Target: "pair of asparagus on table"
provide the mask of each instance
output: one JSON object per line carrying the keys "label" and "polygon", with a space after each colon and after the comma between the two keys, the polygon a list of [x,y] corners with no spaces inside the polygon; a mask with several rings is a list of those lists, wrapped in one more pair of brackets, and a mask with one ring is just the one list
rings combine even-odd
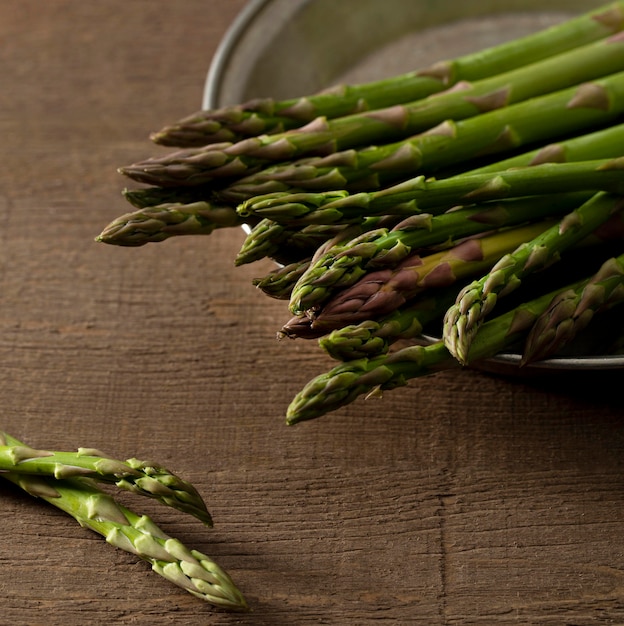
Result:
{"label": "pair of asparagus on table", "polygon": [[[353,401],[356,397],[399,387],[416,377],[477,362],[520,345],[523,365],[559,353],[597,314],[613,309],[624,300],[622,241],[624,233],[624,2],[614,2],[530,35],[410,73],[366,84],[343,86],[300,98],[281,101],[261,99],[215,110],[199,111],[151,135],[155,143],[177,149],[119,169],[128,178],[143,185],[122,192],[134,209],[110,223],[96,239],[113,245],[134,246],[246,224],[249,232],[234,262],[239,265],[271,257],[281,265],[254,283],[270,296],[288,301],[289,318],[277,335],[313,339],[340,364],[310,381],[287,408],[288,424],[323,415]],[[422,345],[421,334],[431,329],[442,337],[431,345]],[[612,336],[624,334],[616,315]]]}
{"label": "pair of asparagus on table", "polygon": [[193,516],[208,526],[212,526],[212,519],[202,498],[194,487],[162,466],[135,459],[124,461],[116,460],[95,449],[81,448],[74,452],[33,449],[5,432],[0,431],[0,477],[12,482],[33,496],[43,499],[76,519],[81,526],[88,528],[105,537],[107,543],[146,560],[157,573],[196,596],[215,606],[235,611],[245,611],[248,607],[246,601],[228,574],[205,554],[187,547],[180,541],[167,535],[147,515],[138,515],[100,488],[97,483],[114,485],[119,489],[155,499],[166,505]]}

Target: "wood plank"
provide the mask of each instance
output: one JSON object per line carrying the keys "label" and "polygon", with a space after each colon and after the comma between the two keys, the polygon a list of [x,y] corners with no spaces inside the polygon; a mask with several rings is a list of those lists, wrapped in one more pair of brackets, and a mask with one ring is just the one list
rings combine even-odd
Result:
{"label": "wood plank", "polygon": [[198,107],[208,63],[223,33],[244,4],[243,0],[102,2],[7,0],[0,5],[0,58],[5,88],[0,93],[3,166],[0,170],[0,294],[0,399],[3,409],[1,428],[37,447],[64,449],[93,445],[115,456],[155,459],[192,481],[205,496],[215,520],[215,529],[125,493],[122,501],[154,518],[168,532],[213,557],[232,574],[254,609],[250,615],[234,616],[215,610],[163,580],[133,556],[115,549],[58,511],[0,480],[2,623],[28,626],[96,624],[402,624],[599,624],[624,622],[623,453],[621,373],[579,379],[514,380],[472,370],[440,373],[374,399],[362,400],[318,420],[287,428],[284,419],[287,404],[306,381],[333,365],[311,341],[277,341],[274,334],[287,317],[284,303],[268,299],[252,287],[251,279],[272,267],[268,262],[236,268],[232,261],[243,238],[239,229],[132,249],[111,248],[92,241],[104,225],[126,209],[118,167],[156,152],[146,134]]}

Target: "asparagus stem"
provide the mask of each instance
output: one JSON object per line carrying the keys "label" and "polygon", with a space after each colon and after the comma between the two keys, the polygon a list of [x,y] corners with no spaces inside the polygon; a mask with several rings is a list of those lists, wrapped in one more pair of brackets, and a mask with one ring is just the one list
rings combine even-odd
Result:
{"label": "asparagus stem", "polygon": [[454,305],[450,307],[445,316],[443,330],[443,337],[449,352],[463,364],[468,364],[470,344],[484,320],[496,305],[497,301],[519,287],[527,276],[559,260],[560,255],[584,238],[624,207],[624,198],[599,191],[589,200],[535,237],[524,241],[514,250],[501,257],[486,274],[470,283],[460,290]]}
{"label": "asparagus stem", "polygon": [[329,356],[340,361],[349,361],[364,358],[372,358],[386,353],[395,342],[402,340],[413,339],[422,334],[424,326],[440,319],[456,297],[456,290],[451,288],[428,294],[409,302],[388,315],[376,320],[366,320],[357,324],[344,326],[319,339],[319,345]]}
{"label": "asparagus stem", "polygon": [[[254,173],[232,182],[218,192],[220,199],[235,204],[240,204],[254,197],[274,193],[293,193],[300,191],[346,190],[351,192],[368,191],[392,184],[413,176],[420,167],[420,155],[416,148],[420,139],[416,136],[396,142],[337,152],[326,157],[305,158],[278,165],[268,166]],[[483,173],[550,162],[566,162],[621,157],[619,146],[624,140],[624,125],[616,124],[609,127],[551,143],[506,159],[496,159],[488,165],[470,169],[467,173]],[[194,187],[186,187],[186,194]]]}
{"label": "asparagus stem", "polygon": [[311,256],[317,248],[340,234],[347,227],[342,225],[313,225],[301,228],[289,228],[268,219],[263,219],[250,229],[235,259],[235,265],[247,264],[265,258],[273,258],[280,255],[285,250],[301,251],[304,255]]}
{"label": "asparagus stem", "polygon": [[[218,198],[215,193],[215,190],[209,186],[183,187],[168,187],[166,188],[155,186],[153,187],[127,188],[122,189],[122,196],[134,207],[138,209],[153,207],[158,205],[173,204],[190,204],[198,201],[215,202]],[[227,204],[222,201],[221,204]]]}
{"label": "asparagus stem", "polygon": [[[624,70],[624,40],[618,34],[530,64],[474,82],[463,80],[452,89],[404,104],[394,104],[389,107],[356,113],[332,119],[320,117],[301,128],[275,134],[257,136],[239,142],[226,149],[240,159],[243,154],[272,161],[319,153],[325,154],[381,142],[395,141],[426,130],[448,119],[460,120],[607,75]],[[278,150],[279,157],[272,156],[272,150]],[[286,144],[288,152],[284,154]]]}
{"label": "asparagus stem", "polygon": [[353,194],[335,191],[315,194],[307,193],[261,196],[244,203],[237,210],[242,217],[268,218],[278,222],[292,225],[315,224],[356,223],[370,216],[391,214],[409,216],[426,211],[437,214],[459,205],[466,205],[492,200],[530,195],[559,194],[563,188],[569,192],[593,190],[602,190],[617,193],[624,191],[624,157],[565,163],[550,163],[478,174],[465,174],[443,179],[429,179],[421,175],[393,186],[376,191]]}
{"label": "asparagus stem", "polygon": [[517,248],[520,244],[535,237],[553,224],[553,220],[545,220],[514,228],[506,229],[481,237],[469,238],[449,249],[423,256],[417,254],[410,256],[395,268],[374,271],[366,274],[352,286],[340,291],[318,310],[307,314],[313,316],[312,328],[326,333],[349,324],[358,323],[367,319],[377,319],[392,312],[427,289],[446,287],[479,273],[486,271],[503,256]]}
{"label": "asparagus stem", "polygon": [[595,315],[616,305],[624,302],[624,255],[608,259],[603,263],[597,272],[582,286],[565,290],[555,296],[545,311],[539,316],[528,335],[524,347],[521,363],[523,365],[547,358],[561,350],[561,348],[569,343],[588,325]]}
{"label": "asparagus stem", "polygon": [[[140,189],[125,189],[122,194],[134,206],[145,211],[129,212],[113,220],[96,239],[114,245],[141,245],[150,241],[160,241],[173,236],[211,233],[210,224],[216,222],[214,227],[226,227],[231,219],[232,225],[239,225],[244,219],[234,220],[228,213],[227,203],[239,203],[258,195],[263,195],[267,190],[294,193],[295,189],[288,184],[279,183],[277,179],[286,178],[285,171],[292,170],[299,172],[301,168],[313,168],[294,163],[265,169],[258,176],[266,177],[270,185],[264,182],[257,186],[251,181],[247,183],[242,179],[223,189],[211,190],[204,187],[152,187]],[[551,162],[569,162],[613,158],[621,155],[620,145],[624,142],[624,123],[555,143],[476,169],[470,170],[469,174],[480,174],[491,173],[515,167],[521,167]],[[272,256],[282,243],[289,239],[286,233],[281,239],[277,236],[270,246],[275,252],[255,251],[253,239],[256,235],[253,230],[244,245],[236,262],[241,264]],[[346,189],[350,188],[348,181],[350,176],[357,178],[358,166],[366,161],[356,160],[353,175],[346,165],[325,166],[335,172],[340,169],[340,183],[346,183]],[[389,163],[389,167],[379,170],[385,174],[375,179],[377,183],[383,180],[391,181],[399,177],[402,170]],[[359,154],[371,154],[386,146],[366,149]],[[203,214],[209,216],[204,229],[200,226]],[[314,165],[314,171],[322,178],[320,165]],[[202,210],[203,202],[216,209]],[[159,205],[171,206],[171,211],[160,209]],[[245,223],[257,221],[247,215]],[[309,183],[304,180],[300,186],[307,187]],[[170,223],[172,219],[180,221],[176,225]],[[199,220],[194,217],[195,211],[200,215]],[[373,180],[368,177],[368,183],[373,184]],[[268,245],[265,237],[263,245]],[[183,219],[188,214],[188,221]],[[317,163],[324,161],[318,158]]]}
{"label": "asparagus stem", "polygon": [[[407,385],[410,380],[461,366],[441,340],[427,346],[415,345],[369,359],[365,358],[342,363],[309,381],[295,396],[287,409],[286,420],[289,425],[316,418],[350,404],[361,395],[379,395],[383,392]],[[527,333],[534,321],[546,308],[559,289],[520,305],[508,312],[484,323],[470,349],[470,361],[474,362],[492,357],[518,341]]]}
{"label": "asparagus stem", "polygon": [[[216,189],[209,185],[186,187],[148,187],[133,189],[123,189],[122,194],[136,209],[171,203],[191,203],[197,201],[218,201],[237,204],[254,196],[277,192],[292,191],[295,184],[304,189],[331,189],[327,185],[332,182],[327,175],[331,172],[339,173],[340,186],[336,189],[350,189],[350,181],[354,180],[357,186],[360,179],[371,179],[375,172],[388,176],[383,180],[392,181],[401,177],[402,169],[397,174],[391,172],[397,160],[387,159],[390,148],[398,154],[403,142],[366,147],[357,151],[348,150],[326,157],[298,159],[286,164],[270,166],[255,174],[232,182],[224,188]],[[548,162],[580,161],[621,156],[619,145],[624,139],[624,124],[616,124],[595,131],[570,137],[506,159],[499,160],[466,173],[482,173]],[[383,167],[376,167],[376,162],[385,162]],[[406,170],[411,161],[405,161]],[[361,165],[364,172],[357,172]]]}
{"label": "asparagus stem", "polygon": [[94,448],[79,448],[76,452],[54,451],[34,449],[19,441],[7,433],[0,431],[0,473],[8,471],[18,474],[29,474],[54,478],[87,477],[103,482],[115,484],[119,488],[156,499],[164,504],[193,515],[211,527],[212,521],[202,498],[194,487],[165,468],[157,464],[132,458],[125,461],[117,460]]}
{"label": "asparagus stem", "polygon": [[146,515],[139,516],[96,487],[89,478],[50,479],[46,477],[9,471],[3,472],[0,476],[12,482],[33,496],[40,498],[60,509],[76,519],[81,526],[88,528],[101,535],[112,545],[137,556],[150,563],[154,571],[192,594],[215,606],[236,611],[249,610],[246,601],[228,574],[207,556],[198,551],[187,548],[182,542],[167,535]]}
{"label": "asparagus stem", "polygon": [[285,300],[289,298],[293,287],[302,274],[309,266],[311,259],[312,258],[308,257],[277,268],[259,278],[255,278],[252,282],[255,286],[268,296],[276,299]]}
{"label": "asparagus stem", "polygon": [[96,241],[114,245],[138,247],[151,242],[159,242],[174,236],[191,235],[209,235],[217,229],[243,225],[244,221],[231,206],[215,206],[203,200],[189,204],[174,203],[142,208],[120,216],[107,225],[97,237]]}
{"label": "asparagus stem", "polygon": [[280,101],[269,98],[258,99],[234,106],[197,112],[165,127],[151,136],[156,143],[185,147],[205,145],[212,142],[233,141],[246,137],[272,133],[308,122],[320,116],[334,118],[365,110],[371,110],[416,100],[448,88],[460,81],[473,81],[521,67],[606,37],[621,30],[624,22],[624,5],[620,2],[614,2],[524,37],[453,59],[441,61],[435,65],[381,80],[351,85],[339,85],[315,94]]}
{"label": "asparagus stem", "polygon": [[614,124],[591,132],[578,134],[560,141],[553,142],[508,158],[499,160],[462,173],[471,174],[480,174],[496,172],[513,168],[531,166],[547,163],[564,163],[616,158],[622,156],[621,144],[624,140],[624,124]]}
{"label": "asparagus stem", "polygon": [[393,267],[411,254],[428,247],[443,244],[447,247],[462,238],[547,217],[558,216],[575,208],[591,196],[591,191],[556,195],[520,197],[493,203],[483,203],[437,215],[424,213],[406,218],[392,228],[378,228],[330,248],[315,261],[295,284],[289,303],[289,309],[295,315],[319,307],[339,289],[343,289],[353,284],[370,270]]}
{"label": "asparagus stem", "polygon": [[200,110],[182,118],[176,122],[165,126],[158,131],[150,134],[150,139],[160,145],[174,147],[190,147],[201,146],[213,143],[234,142],[262,134],[275,134],[299,127],[304,123],[296,118],[285,115],[277,115],[259,110],[245,110],[244,105],[238,105],[216,109]]}
{"label": "asparagus stem", "polygon": [[[418,163],[421,170],[429,171],[473,158],[517,148],[529,142],[541,141],[601,124],[613,123],[624,108],[624,72],[619,71],[606,76],[475,115],[467,119],[454,119],[450,118],[416,136],[410,143],[413,151],[412,159]],[[179,150],[161,157],[154,157],[119,169],[121,173],[139,182],[164,186],[178,186],[204,184],[216,178],[239,178],[248,173],[259,170],[268,163],[290,160],[306,152],[293,144],[293,138],[283,135],[265,136],[264,144],[261,138],[252,138],[232,145],[211,144],[202,148]],[[325,134],[325,126],[319,119],[307,126],[316,141]],[[325,153],[331,153],[345,146],[331,145]],[[453,145],[452,153],[447,147],[448,143]]]}

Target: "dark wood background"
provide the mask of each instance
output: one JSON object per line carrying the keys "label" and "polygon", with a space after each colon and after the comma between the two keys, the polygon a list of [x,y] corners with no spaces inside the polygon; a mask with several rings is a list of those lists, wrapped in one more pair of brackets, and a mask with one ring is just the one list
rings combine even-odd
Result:
{"label": "dark wood background", "polygon": [[243,238],[238,229],[126,250],[93,242],[103,226],[129,207],[119,194],[125,183],[115,168],[157,153],[147,134],[199,108],[206,71],[222,35],[244,4],[243,0],[100,0],[4,0],[0,5],[0,220],[0,384],[1,428],[39,448],[99,447],[115,456],[155,459],[197,484],[216,520],[213,530],[155,504],[128,498],[127,503],[152,516],[166,531],[215,558],[234,577],[254,610],[246,616],[217,611],[152,573],[145,563],[112,547],[62,513],[0,481],[0,623],[14,626],[100,624],[242,624],[246,625],[351,624],[624,624],[624,434],[621,372],[560,380],[511,380],[472,370],[438,374],[375,400],[363,400],[319,420],[287,428],[283,417],[289,401],[305,382],[331,365],[313,343],[277,342],[274,333],[287,318],[284,304],[260,295],[250,281],[270,268],[269,263],[235,268],[232,261]]}

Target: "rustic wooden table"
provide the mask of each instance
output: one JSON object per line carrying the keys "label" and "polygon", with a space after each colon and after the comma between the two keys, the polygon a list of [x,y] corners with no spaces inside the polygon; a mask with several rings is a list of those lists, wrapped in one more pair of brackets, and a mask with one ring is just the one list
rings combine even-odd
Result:
{"label": "rustic wooden table", "polygon": [[314,344],[276,341],[275,332],[286,319],[284,305],[255,291],[250,281],[270,266],[262,264],[235,268],[232,260],[243,238],[238,229],[126,250],[93,242],[104,225],[128,208],[120,193],[125,183],[115,168],[156,153],[147,133],[198,108],[209,63],[221,37],[244,4],[244,0],[100,0],[4,0],[0,5],[1,250],[0,365],[1,428],[34,446],[55,449],[96,446],[119,458],[137,457],[158,460],[194,483],[206,498],[216,524],[213,530],[153,503],[126,499],[176,537],[210,555],[232,574],[254,610],[248,615],[232,615],[214,609],[152,573],[147,564],[113,547],[57,510],[0,480],[2,541],[0,549],[1,623],[14,626],[100,624],[267,624],[580,624],[624,623],[624,441],[621,372],[571,380],[510,380],[471,370],[438,374],[377,400],[363,401],[318,420],[287,428],[283,414],[295,391],[329,364]]}

